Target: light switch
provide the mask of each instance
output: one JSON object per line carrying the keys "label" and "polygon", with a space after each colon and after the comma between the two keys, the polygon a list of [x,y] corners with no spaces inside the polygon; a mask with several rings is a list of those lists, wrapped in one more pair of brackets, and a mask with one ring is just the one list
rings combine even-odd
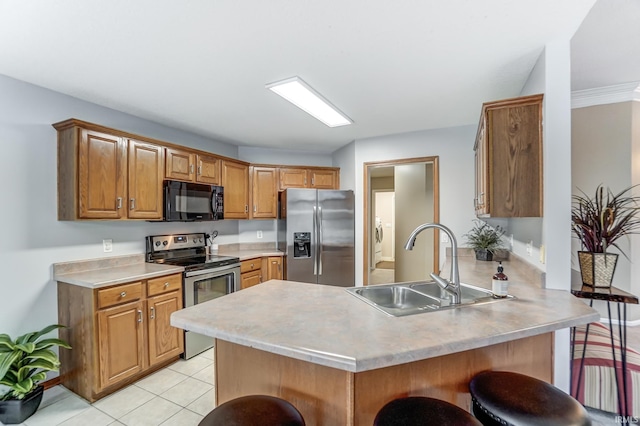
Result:
{"label": "light switch", "polygon": [[106,253],[112,252],[113,250],[113,244],[112,239],[104,239],[103,242],[103,251]]}

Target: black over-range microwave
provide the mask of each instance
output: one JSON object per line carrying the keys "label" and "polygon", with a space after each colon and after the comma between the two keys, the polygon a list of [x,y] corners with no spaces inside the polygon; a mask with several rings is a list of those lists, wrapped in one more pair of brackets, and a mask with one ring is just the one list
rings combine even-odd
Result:
{"label": "black over-range microwave", "polygon": [[207,221],[220,220],[224,219],[223,212],[223,187],[219,186],[168,180],[164,180],[164,221]]}

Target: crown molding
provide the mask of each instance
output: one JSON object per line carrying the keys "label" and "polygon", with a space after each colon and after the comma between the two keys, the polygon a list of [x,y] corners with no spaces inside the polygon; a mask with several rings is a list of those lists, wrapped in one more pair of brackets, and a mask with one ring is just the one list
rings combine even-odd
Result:
{"label": "crown molding", "polygon": [[597,105],[634,101],[640,101],[640,81],[634,82],[583,90],[572,91],[572,109],[592,106]]}

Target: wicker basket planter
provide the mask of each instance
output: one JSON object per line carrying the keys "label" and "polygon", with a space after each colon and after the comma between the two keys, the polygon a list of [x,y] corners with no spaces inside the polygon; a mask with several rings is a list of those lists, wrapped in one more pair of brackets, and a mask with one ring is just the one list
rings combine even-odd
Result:
{"label": "wicker basket planter", "polygon": [[578,251],[578,256],[583,284],[588,286],[600,288],[610,288],[617,263],[618,255],[609,253],[595,253],[582,251]]}

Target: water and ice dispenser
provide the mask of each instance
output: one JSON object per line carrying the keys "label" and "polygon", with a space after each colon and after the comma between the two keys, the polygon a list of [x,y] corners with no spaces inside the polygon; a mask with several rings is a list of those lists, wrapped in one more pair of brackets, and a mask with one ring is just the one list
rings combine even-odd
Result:
{"label": "water and ice dispenser", "polygon": [[311,257],[310,251],[311,237],[311,232],[294,232],[294,236],[293,240],[294,242],[293,246],[294,254],[294,258],[307,258]]}

